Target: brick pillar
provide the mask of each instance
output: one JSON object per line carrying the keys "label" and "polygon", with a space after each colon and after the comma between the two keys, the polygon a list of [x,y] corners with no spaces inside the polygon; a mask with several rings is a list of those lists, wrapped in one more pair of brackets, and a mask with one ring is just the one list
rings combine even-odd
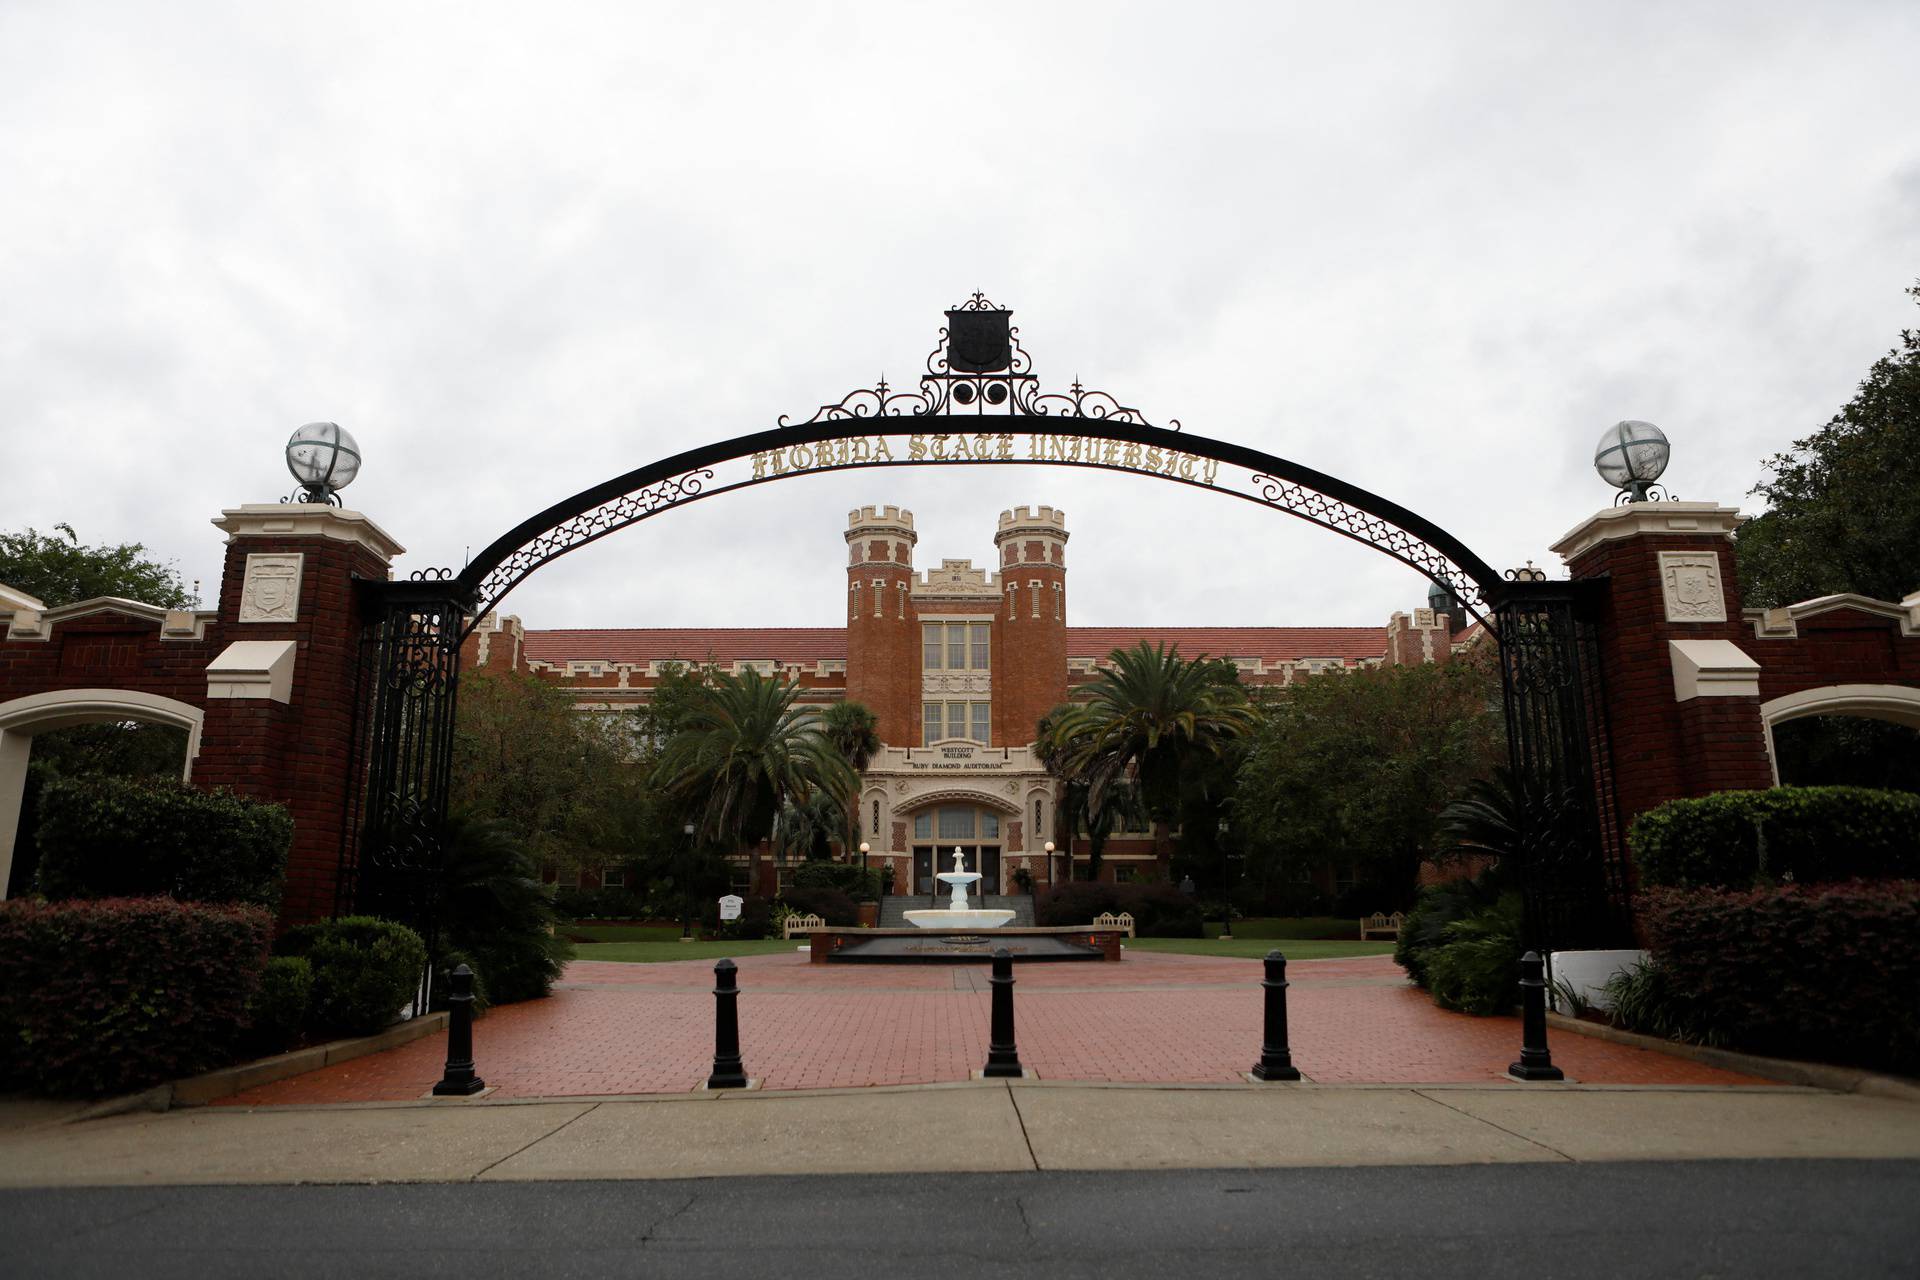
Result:
{"label": "brick pillar", "polygon": [[999,553],[1001,600],[994,617],[992,688],[994,737],[996,746],[1022,747],[1033,742],[1038,721],[1067,697],[1067,682],[1065,513],[1045,505],[1034,509],[1020,507],[1000,513],[995,541]]}
{"label": "brick pillar", "polygon": [[1607,578],[1611,584],[1599,634],[1621,822],[1666,800],[1730,789],[1764,788],[1773,785],[1750,626],[1743,620],[1730,540],[1740,513],[1713,503],[1649,502],[1606,508],[1578,526],[1555,545],[1574,579]]}
{"label": "brick pillar", "polygon": [[913,746],[920,742],[918,617],[911,596],[913,581],[913,550],[917,540],[911,511],[887,506],[861,508],[849,513],[848,543],[847,642],[846,697],[865,704],[877,716],[879,737],[887,744]]}
{"label": "brick pillar", "polygon": [[352,905],[341,900],[340,865],[349,841],[349,769],[362,619],[352,582],[359,578],[386,580],[391,560],[404,549],[363,514],[318,504],[251,504],[227,510],[214,523],[229,535],[218,601],[220,634],[227,643],[208,668],[208,699],[194,781],[287,804],[295,824],[282,917],[285,924],[323,918]]}

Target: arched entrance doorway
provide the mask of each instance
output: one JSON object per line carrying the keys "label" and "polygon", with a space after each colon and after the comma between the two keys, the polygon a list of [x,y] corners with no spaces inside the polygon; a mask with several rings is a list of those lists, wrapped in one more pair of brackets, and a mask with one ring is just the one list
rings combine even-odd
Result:
{"label": "arched entrance doorway", "polygon": [[[1797,780],[1783,777],[1782,727],[1816,719],[1847,717],[1898,725],[1920,734],[1920,689],[1888,684],[1843,684],[1812,688],[1777,697],[1760,705],[1775,784]],[[1909,749],[1901,753],[1904,759],[1912,757],[1910,741],[1901,744]],[[1884,778],[1873,785],[1889,785]],[[1822,781],[1846,781],[1851,779],[1835,778]],[[1892,784],[1910,781],[1903,777]]]}
{"label": "arched entrance doorway", "polygon": [[[438,862],[438,832],[446,805],[461,643],[477,623],[529,574],[553,559],[686,503],[796,476],[872,467],[1036,464],[1100,469],[1202,488],[1301,519],[1387,554],[1433,582],[1455,609],[1486,623],[1497,613],[1513,772],[1566,817],[1555,828],[1560,848],[1538,865],[1556,868],[1554,884],[1526,885],[1531,920],[1551,897],[1564,944],[1609,945],[1625,931],[1624,876],[1609,783],[1610,757],[1596,693],[1600,676],[1591,653],[1594,594],[1567,583],[1508,581],[1446,530],[1394,502],[1274,454],[1153,424],[1138,410],[1075,382],[1067,392],[1044,391],[1006,310],[977,295],[951,310],[916,385],[903,389],[883,381],[821,406],[808,419],[686,451],[606,481],[536,514],[479,552],[464,570],[427,569],[406,583],[369,584],[370,732],[365,741],[365,828],[357,870],[363,899],[372,886],[389,910],[432,895],[407,888],[430,879]],[[1036,573],[1027,607],[1041,610],[1042,574]],[[976,815],[973,840],[983,852],[991,846]],[[925,847],[940,843],[936,815]]]}
{"label": "arched entrance doorway", "polygon": [[979,892],[994,895],[1005,893],[1006,835],[1003,809],[963,796],[935,800],[905,815],[910,825],[913,894],[937,895],[948,891],[936,878],[939,872],[952,870],[954,850],[960,850],[968,870],[980,872]]}
{"label": "arched entrance doorway", "polygon": [[161,695],[132,690],[105,688],[85,688],[38,693],[0,703],[0,896],[5,896],[14,865],[21,813],[34,735],[76,726],[131,721],[164,725],[185,731],[187,739],[182,779],[189,779],[199,749],[204,710]]}

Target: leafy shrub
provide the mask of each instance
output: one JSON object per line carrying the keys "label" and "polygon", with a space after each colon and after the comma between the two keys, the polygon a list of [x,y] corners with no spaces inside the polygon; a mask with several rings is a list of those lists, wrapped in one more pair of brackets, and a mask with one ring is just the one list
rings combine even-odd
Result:
{"label": "leafy shrub", "polygon": [[1727,791],[1699,798],[1670,801],[1638,816],[1628,836],[1642,885],[1702,888],[1741,888],[1786,880],[1802,883],[1822,883],[1858,878],[1920,878],[1920,795],[1853,787],[1782,787],[1764,791]]}
{"label": "leafy shrub", "polygon": [[311,1002],[314,981],[311,965],[304,957],[276,956],[267,961],[258,989],[247,1007],[248,1030],[245,1042],[251,1051],[264,1054],[278,1053],[295,1042],[306,1024]]}
{"label": "leafy shrub", "polygon": [[285,808],[221,791],[204,791],[175,782],[145,782],[96,776],[55,779],[44,788],[39,799],[37,887],[50,899],[166,896],[186,901],[251,903],[277,912],[294,825]]}
{"label": "leafy shrub", "polygon": [[435,959],[432,986],[429,1002],[430,1011],[440,1011],[449,1008],[452,985],[452,972],[464,963],[473,976],[470,991],[473,999],[472,1010],[476,1015],[485,1011],[491,1004],[484,977],[472,957],[456,949],[443,948]]}
{"label": "leafy shrub", "polygon": [[1163,884],[1117,884],[1105,882],[1080,881],[1060,885],[1036,898],[1035,917],[1037,925],[1058,927],[1090,924],[1100,913],[1132,913],[1138,935],[1144,937],[1202,937],[1204,933],[1200,907],[1175,887]]}
{"label": "leafy shrub", "polygon": [[563,919],[642,920],[650,917],[653,909],[645,895],[630,888],[556,888],[553,892],[552,905],[557,917]]}
{"label": "leafy shrub", "polygon": [[459,951],[482,983],[489,1003],[500,1004],[545,997],[574,953],[572,943],[554,930],[558,917],[553,897],[539,881],[536,863],[504,825],[458,816],[446,824],[447,865],[444,875],[444,934],[446,947]]}
{"label": "leafy shrub", "polygon": [[781,900],[795,913],[820,915],[830,926],[853,926],[859,923],[858,907],[854,899],[844,892],[834,888],[804,888],[796,885],[783,893]]}
{"label": "leafy shrub", "polygon": [[1711,1008],[1695,995],[1684,990],[1663,965],[1643,959],[1608,979],[1604,988],[1611,1006],[1608,1017],[1614,1025],[1669,1039],[1715,1045],[1725,1044],[1725,1034],[1714,1022]]}
{"label": "leafy shrub", "polygon": [[1428,988],[1439,1006],[1477,1016],[1489,1016],[1510,1011],[1518,1002],[1519,965],[1523,952],[1520,940],[1521,900],[1518,894],[1505,894],[1492,906],[1445,926],[1442,945],[1428,953],[1424,962]]}
{"label": "leafy shrub", "polygon": [[313,983],[310,1025],[319,1034],[354,1036],[374,1033],[389,1025],[416,994],[428,956],[420,936],[402,924],[367,916],[354,916],[302,926],[286,932],[276,948],[279,954],[305,957],[312,967]]}
{"label": "leafy shrub", "polygon": [[717,901],[707,900],[702,922],[702,931],[705,938],[719,940],[755,940],[776,936],[772,924],[775,901],[762,897],[748,897],[743,900],[740,918],[725,922],[719,921]]}
{"label": "leafy shrub", "polygon": [[258,907],[191,903],[153,898],[56,902],[0,901],[0,1082],[54,1093],[98,1096],[209,1070],[228,1061],[265,967],[274,918]]}
{"label": "leafy shrub", "polygon": [[1417,986],[1428,987],[1427,961],[1446,941],[1446,931],[1451,925],[1492,907],[1499,899],[1497,882],[1484,875],[1473,880],[1461,879],[1440,883],[1425,890],[1405,917],[1395,945],[1394,958]]}
{"label": "leafy shrub", "polygon": [[864,870],[857,864],[846,864],[827,861],[809,861],[797,868],[793,877],[793,885],[797,888],[821,888],[838,890],[856,901],[874,900],[880,895],[881,875],[872,866]]}
{"label": "leafy shrub", "polygon": [[1741,1048],[1905,1072],[1920,1071],[1920,880],[1830,885],[1795,885],[1739,891],[1664,889],[1643,894],[1639,909],[1655,963],[1702,1013],[1689,1027]]}

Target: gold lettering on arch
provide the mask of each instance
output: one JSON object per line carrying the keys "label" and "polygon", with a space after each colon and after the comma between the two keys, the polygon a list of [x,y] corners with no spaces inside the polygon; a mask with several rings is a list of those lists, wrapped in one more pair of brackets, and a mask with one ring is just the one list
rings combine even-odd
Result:
{"label": "gold lettering on arch", "polygon": [[[1030,433],[1024,459],[1037,462],[1084,463],[1213,486],[1219,474],[1220,462],[1189,453],[1092,436],[1044,436]],[[766,479],[810,470],[849,468],[895,462],[897,456],[886,435],[838,437],[810,444],[801,443],[751,454],[752,479]],[[1015,460],[1013,433],[911,433],[906,435],[906,460],[959,463]]]}

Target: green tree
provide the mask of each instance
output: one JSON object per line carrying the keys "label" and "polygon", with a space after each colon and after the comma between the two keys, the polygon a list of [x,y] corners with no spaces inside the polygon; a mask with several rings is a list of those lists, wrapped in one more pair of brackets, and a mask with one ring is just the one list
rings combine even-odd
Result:
{"label": "green tree", "polygon": [[749,848],[755,884],[759,879],[760,840],[774,835],[775,820],[787,802],[806,803],[821,791],[841,806],[851,806],[858,780],[848,763],[821,729],[819,713],[795,704],[798,683],[763,677],[750,669],[740,676],[718,672],[691,694],[682,725],[665,746],[655,768],[656,781],[687,804],[703,838],[729,849]]}
{"label": "green tree", "polygon": [[[862,774],[883,745],[877,730],[877,717],[865,704],[855,701],[843,701],[829,706],[821,717],[822,731],[856,775]],[[842,817],[843,854],[850,858],[859,845],[859,812],[856,792],[855,801],[844,806]]]}
{"label": "green tree", "polygon": [[[1744,600],[1749,607],[1776,607],[1827,594],[1849,592],[1894,601],[1920,587],[1920,431],[1920,329],[1901,332],[1901,344],[1874,364],[1853,399],[1819,430],[1767,461],[1773,475],[1751,492],[1768,500],[1771,509],[1740,527],[1734,544]],[[1920,283],[1906,291],[1920,301]]]}
{"label": "green tree", "polygon": [[1056,710],[1045,723],[1049,739],[1040,750],[1054,776],[1085,787],[1084,814],[1098,815],[1130,786],[1150,819],[1167,824],[1178,820],[1189,775],[1203,768],[1255,725],[1255,715],[1231,663],[1185,660],[1174,650],[1142,642],[1130,650],[1115,649],[1099,678],[1083,690],[1086,699]]}
{"label": "green tree", "polygon": [[1463,657],[1447,663],[1328,673],[1296,680],[1272,701],[1247,748],[1232,798],[1235,827],[1269,887],[1297,866],[1358,864],[1372,892],[1395,906],[1411,902],[1420,864],[1440,850],[1439,813],[1470,780],[1489,775],[1503,755],[1497,673],[1485,662]]}
{"label": "green tree", "polygon": [[35,597],[50,608],[103,596],[114,596],[171,609],[188,609],[196,604],[174,567],[150,559],[144,544],[134,543],[106,546],[83,546],[71,526],[63,523],[53,526],[62,537],[43,534],[30,527],[19,533],[0,533],[0,582]]}

